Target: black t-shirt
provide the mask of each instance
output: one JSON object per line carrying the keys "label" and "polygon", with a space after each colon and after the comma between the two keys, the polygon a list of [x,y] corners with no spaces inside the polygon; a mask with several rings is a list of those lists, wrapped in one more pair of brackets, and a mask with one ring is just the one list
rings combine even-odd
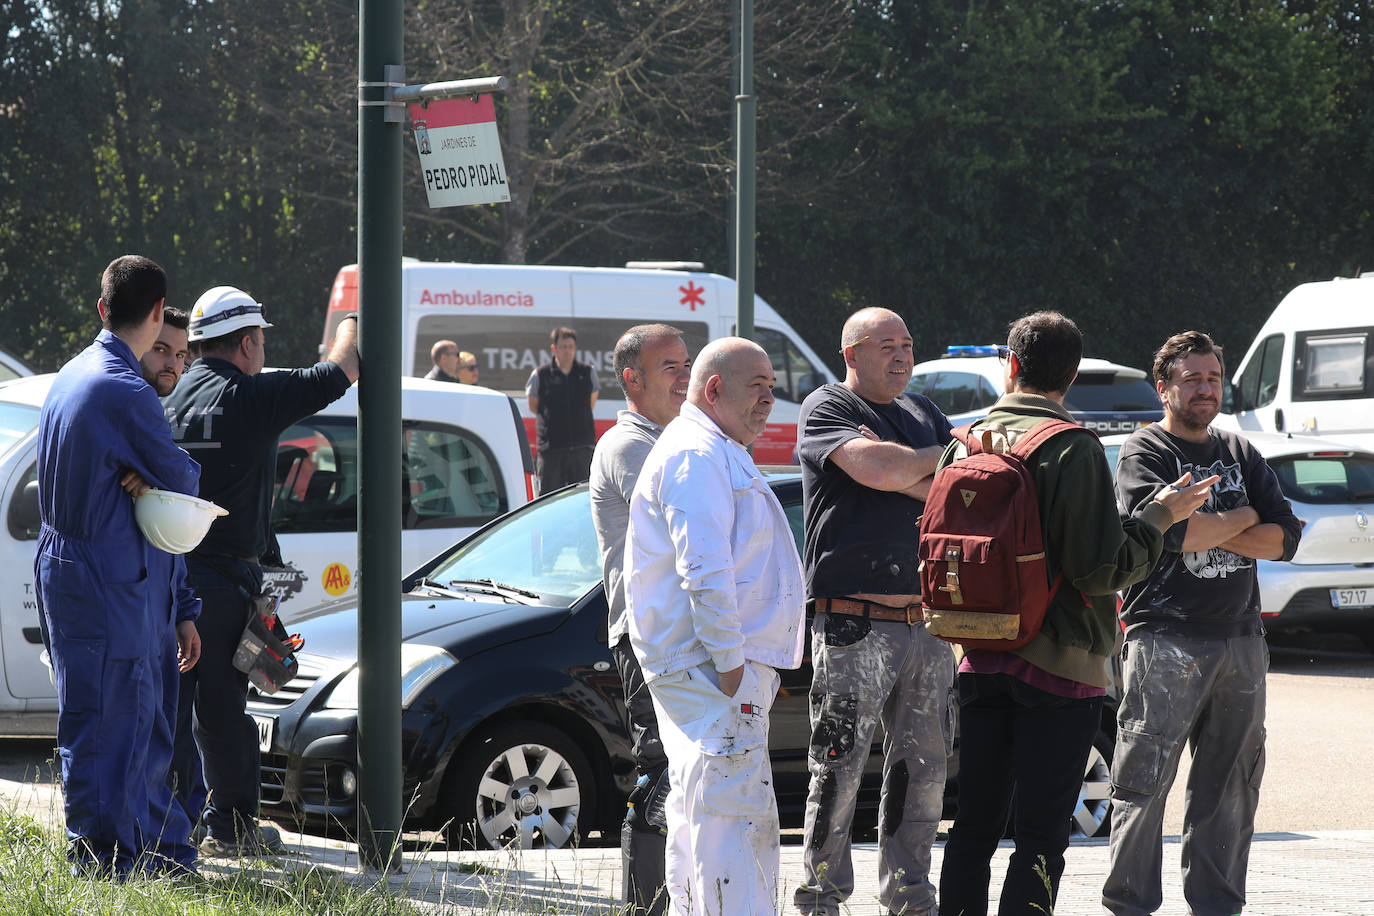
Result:
{"label": "black t-shirt", "polygon": [[269,544],[271,499],[275,481],[278,434],[341,397],[351,385],[343,369],[329,361],[304,369],[246,374],[226,360],[203,356],[190,367],[164,403],[172,427],[173,439],[202,465],[199,494],[228,510],[228,515],[216,519],[195,553],[253,558],[262,556]]}
{"label": "black t-shirt", "polygon": [[[1290,558],[1296,550],[1301,527],[1269,466],[1249,442],[1233,433],[1211,429],[1207,442],[1196,443],[1172,435],[1156,424],[1135,432],[1121,447],[1116,472],[1116,489],[1119,508],[1130,515],[1161,489],[1191,471],[1193,482],[1215,475],[1221,476],[1199,512],[1218,512],[1252,505],[1263,523],[1279,524],[1284,530],[1284,559]],[[1121,614],[1128,627],[1145,626],[1152,630],[1186,636],[1220,638],[1262,634],[1256,561],[1217,546],[1205,551],[1182,552],[1187,525],[1179,522],[1165,532],[1163,554],[1148,578],[1127,589]]]}
{"label": "black t-shirt", "polygon": [[832,383],[815,390],[802,404],[798,427],[798,451],[803,477],[805,524],[804,560],[808,594],[812,597],[838,597],[863,592],[875,594],[914,594],[920,591],[918,560],[919,521],[925,503],[901,494],[873,489],[859,484],[828,459],[834,450],[847,441],[860,437],[859,425],[867,426],[883,440],[920,448],[951,442],[950,423],[928,397],[906,394],[883,406],[863,399],[841,384]]}

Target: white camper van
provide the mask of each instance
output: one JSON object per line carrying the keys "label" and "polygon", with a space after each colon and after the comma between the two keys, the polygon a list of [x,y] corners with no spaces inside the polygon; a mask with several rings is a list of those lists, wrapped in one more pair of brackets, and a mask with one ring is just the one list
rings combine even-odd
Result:
{"label": "white camper van", "polygon": [[1230,411],[1217,418],[1217,425],[1236,430],[1329,436],[1374,448],[1374,275],[1357,278],[1308,283],[1296,287],[1276,307],[1233,372]]}
{"label": "white camper van", "polygon": [[[403,370],[421,377],[433,367],[428,353],[435,340],[450,339],[479,358],[480,384],[506,392],[519,403],[532,442],[535,430],[523,393],[530,371],[549,358],[549,331],[566,325],[576,330],[580,359],[596,368],[602,390],[594,411],[598,436],[613,423],[625,401],[611,369],[614,345],[625,329],[639,323],[664,322],[682,329],[690,353],[695,355],[708,340],[733,334],[737,291],[734,280],[698,269],[598,268],[424,262],[407,259],[402,266]],[[755,296],[756,340],[770,353],[776,378],[776,401],[766,432],[754,443],[754,458],[760,463],[793,463],[799,405],[807,393],[835,379],[823,362],[770,305]],[[341,316],[357,308],[357,264],[341,268],[334,283],[322,340],[329,341]]]}

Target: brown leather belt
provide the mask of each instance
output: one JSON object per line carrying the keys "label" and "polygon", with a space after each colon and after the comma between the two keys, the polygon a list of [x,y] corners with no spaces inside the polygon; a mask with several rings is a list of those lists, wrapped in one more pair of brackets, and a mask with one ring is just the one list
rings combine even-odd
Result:
{"label": "brown leather belt", "polygon": [[904,622],[909,626],[919,625],[925,621],[920,603],[901,607],[894,607],[873,602],[844,598],[818,598],[809,602],[816,612],[837,613],[874,619],[878,620]]}

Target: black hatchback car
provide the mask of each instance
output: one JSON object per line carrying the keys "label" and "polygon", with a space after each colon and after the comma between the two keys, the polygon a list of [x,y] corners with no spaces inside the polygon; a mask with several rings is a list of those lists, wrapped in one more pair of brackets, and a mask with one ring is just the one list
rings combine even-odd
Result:
{"label": "black hatchback car", "polygon": [[[402,676],[402,761],[407,830],[444,830],[449,841],[483,846],[560,847],[591,830],[617,831],[634,778],[620,680],[607,645],[607,608],[586,485],[556,491],[491,523],[405,578],[400,596]],[[356,818],[357,688],[355,602],[343,600],[315,607],[289,624],[306,638],[299,676],[274,696],[250,690],[249,710],[259,726],[262,770],[263,813],[317,830],[334,826],[351,831]],[[782,686],[772,712],[770,745],[782,822],[800,824],[807,793],[809,657],[798,670],[781,672]],[[1105,830],[1114,720],[1109,710],[1088,767],[1075,825],[1089,835]],[[801,478],[794,473],[770,478],[800,545],[802,537]],[[860,805],[876,808],[881,755],[875,744]],[[950,759],[951,788],[958,761]]]}

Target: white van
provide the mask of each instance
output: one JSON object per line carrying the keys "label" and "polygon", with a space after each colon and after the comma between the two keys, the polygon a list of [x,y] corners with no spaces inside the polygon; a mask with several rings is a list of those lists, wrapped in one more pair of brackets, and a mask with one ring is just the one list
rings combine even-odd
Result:
{"label": "white van", "polygon": [[[402,573],[410,571],[475,529],[529,500],[531,461],[523,424],[510,398],[485,388],[407,378],[402,380]],[[286,566],[267,573],[267,590],[281,597],[284,620],[318,602],[353,592],[357,567],[357,386],[339,400],[280,435],[272,522]],[[37,431],[40,409],[55,375],[43,375],[0,384],[0,514],[7,524],[0,532],[0,567],[10,571],[0,583],[0,660],[3,664],[3,687],[0,691],[0,735],[52,735],[56,724],[56,693],[39,658],[42,646],[32,580],[39,520],[36,474]]]}
{"label": "white van", "polygon": [[1374,275],[1357,278],[1308,283],[1294,288],[1271,313],[1232,376],[1229,412],[1217,417],[1217,425],[1239,431],[1261,431],[1329,436],[1374,449]]}
{"label": "white van", "polygon": [[[732,279],[699,270],[565,267],[425,262],[405,259],[402,284],[403,370],[421,377],[431,369],[430,349],[435,340],[450,339],[479,358],[480,383],[514,396],[526,420],[528,436],[534,439],[534,425],[523,394],[530,371],[549,359],[550,331],[561,325],[577,332],[578,358],[596,368],[602,389],[594,412],[598,436],[611,425],[626,402],[612,371],[613,347],[626,328],[639,323],[664,322],[682,329],[690,353],[695,355],[707,341],[735,333],[736,285]],[[770,305],[755,296],[756,339],[770,354],[776,379],[776,400],[767,429],[753,445],[758,463],[793,464],[800,402],[813,389],[836,379],[823,362]],[[329,341],[341,316],[357,309],[357,264],[339,271],[332,291],[322,340]]]}

